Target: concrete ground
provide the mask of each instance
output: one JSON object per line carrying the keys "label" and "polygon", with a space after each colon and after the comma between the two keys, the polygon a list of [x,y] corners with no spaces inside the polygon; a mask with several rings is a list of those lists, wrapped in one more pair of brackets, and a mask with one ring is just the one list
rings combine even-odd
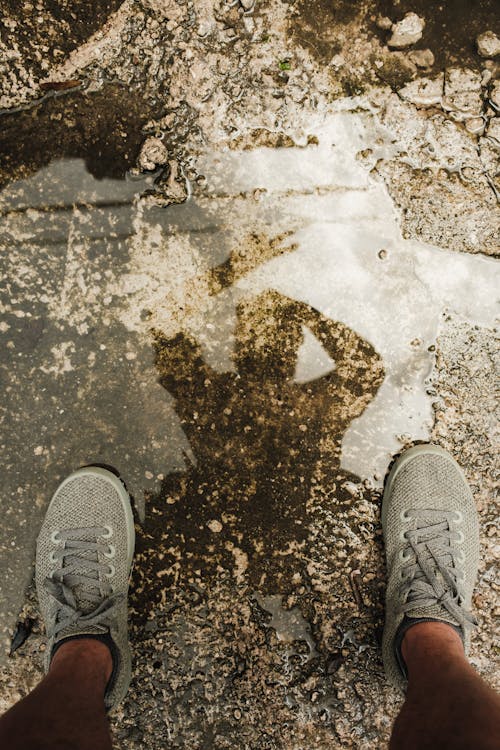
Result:
{"label": "concrete ground", "polygon": [[[384,680],[380,649],[385,581],[379,510],[384,476],[394,455],[415,441],[432,439],[452,452],[467,472],[480,514],[482,554],[474,604],[479,626],[473,636],[471,662],[488,681],[498,687],[497,500],[498,407],[493,385],[498,373],[498,151],[500,143],[498,48],[476,37],[499,28],[494,1],[446,4],[377,2],[172,0],[166,1],[4,3],[0,27],[0,239],[2,523],[0,527],[0,711],[27,693],[41,677],[44,639],[32,584],[34,544],[45,509],[60,479],[76,466],[95,461],[118,470],[133,497],[137,521],[137,553],[131,593],[131,636],[135,656],[132,689],[111,720],[118,748],[160,748],[384,748],[402,698]],[[411,11],[424,23],[418,39],[402,39],[395,24]]]}

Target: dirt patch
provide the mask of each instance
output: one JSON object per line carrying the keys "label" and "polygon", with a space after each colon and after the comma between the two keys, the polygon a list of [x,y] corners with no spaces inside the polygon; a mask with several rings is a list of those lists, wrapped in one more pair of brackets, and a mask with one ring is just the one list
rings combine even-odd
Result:
{"label": "dirt patch", "polygon": [[[407,51],[431,49],[435,57],[434,70],[458,64],[475,68],[483,68],[484,60],[477,54],[476,41],[477,35],[489,29],[499,33],[498,5],[494,0],[456,0],[437,4],[424,0],[377,0],[373,2],[333,2],[329,0],[301,0],[295,4],[295,12],[289,28],[292,38],[311,53],[320,64],[328,65],[334,56],[340,53],[350,59],[353,48],[363,40],[377,39],[384,48],[391,32],[378,27],[377,20],[381,17],[389,17],[394,23],[400,21],[407,12],[414,12],[425,20],[425,26],[421,40],[401,53],[390,53],[384,63],[386,70],[382,72],[381,79],[392,85],[395,76],[395,86],[399,86],[419,72],[408,62],[406,71],[403,60],[407,58]],[[376,75],[381,71],[374,63],[377,58],[377,49],[370,63],[372,73]],[[348,83],[356,71],[352,69],[346,79]],[[356,90],[350,91],[344,86],[348,95],[357,94]],[[367,83],[367,74],[364,70],[361,76]],[[394,77],[390,72],[394,66],[395,70]]]}
{"label": "dirt patch", "polygon": [[81,0],[77,3],[67,0],[44,0],[34,3],[15,0],[2,0],[0,5],[2,20],[2,34],[8,46],[19,46],[28,60],[33,64],[34,70],[41,74],[48,64],[53,64],[61,61],[65,55],[90,37],[97,29],[101,28],[108,18],[121,4],[123,0]]}
{"label": "dirt patch", "polygon": [[335,2],[331,0],[300,0],[295,4],[296,12],[290,26],[293,37],[299,44],[309,50],[320,63],[328,63],[334,55],[340,51],[344,40],[339,35],[339,26],[344,26],[357,19],[361,21],[366,12],[366,2],[350,2],[342,0]]}
{"label": "dirt patch", "polygon": [[[484,62],[477,52],[475,40],[477,35],[489,29],[499,32],[500,26],[497,0],[454,0],[450,2],[433,3],[428,0],[379,0],[376,4],[380,13],[395,22],[401,20],[407,12],[413,12],[426,20],[422,38],[412,49],[431,49],[435,57],[435,69],[458,64],[477,68],[482,67]],[[377,29],[376,33],[385,42],[388,34]],[[373,24],[372,29],[378,28]]]}
{"label": "dirt patch", "polygon": [[83,158],[90,173],[98,179],[105,177],[123,178],[127,170],[134,165],[144,136],[143,127],[154,111],[150,104],[143,100],[138,91],[132,91],[120,84],[109,84],[97,92],[89,93],[77,91],[49,97],[32,108],[1,115],[0,148],[2,158],[0,169],[0,186],[17,179],[25,178],[53,160],[65,157]]}

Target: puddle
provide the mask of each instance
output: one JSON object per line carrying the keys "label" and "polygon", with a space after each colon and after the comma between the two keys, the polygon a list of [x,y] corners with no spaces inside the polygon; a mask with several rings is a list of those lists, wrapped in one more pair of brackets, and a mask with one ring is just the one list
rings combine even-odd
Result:
{"label": "puddle", "polygon": [[306,660],[311,659],[318,656],[315,643],[311,633],[311,627],[297,606],[287,609],[283,607],[281,595],[262,595],[256,592],[254,596],[259,606],[272,616],[266,627],[273,628],[279,641],[293,647],[287,650],[288,655],[298,654],[293,648],[294,642],[302,641],[306,643],[309,651]]}
{"label": "puddle", "polygon": [[431,377],[440,322],[448,310],[482,326],[493,325],[497,294],[492,260],[445,251],[401,237],[397,214],[383,184],[372,178],[369,168],[396,149],[392,134],[381,128],[372,113],[338,111],[308,124],[314,139],[302,148],[264,148],[197,155],[196,168],[206,177],[187,203],[161,210],[138,196],[152,183],[97,178],[87,172],[82,159],[56,161],[0,192],[2,267],[1,381],[7,397],[1,418],[6,469],[5,498],[36,498],[32,514],[40,514],[59,478],[76,465],[95,460],[117,467],[134,494],[139,514],[147,519],[138,546],[136,596],[150,602],[183,575],[193,579],[231,570],[238,585],[246,581],[265,595],[283,590],[308,542],[308,503],[319,476],[332,477],[340,503],[352,503],[352,487],[362,479],[379,488],[391,458],[408,441],[428,438],[433,421]]}

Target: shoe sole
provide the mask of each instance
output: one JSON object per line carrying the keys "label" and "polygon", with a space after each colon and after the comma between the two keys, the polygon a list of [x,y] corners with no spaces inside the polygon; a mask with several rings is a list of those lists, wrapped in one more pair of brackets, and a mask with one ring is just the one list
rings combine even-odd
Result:
{"label": "shoe sole", "polygon": [[386,521],[394,482],[401,469],[408,463],[416,457],[423,455],[438,455],[443,457],[453,464],[467,485],[467,480],[461,467],[450,454],[450,453],[439,446],[432,444],[424,444],[415,446],[406,450],[395,462],[387,478],[383,495],[382,506],[381,520],[384,538],[385,540],[386,532]]}
{"label": "shoe sole", "polygon": [[109,470],[99,467],[82,467],[67,477],[58,487],[47,509],[48,514],[57,496],[64,486],[76,478],[84,476],[97,476],[106,480],[117,492],[121,501],[125,517],[127,536],[127,559],[129,570],[132,564],[135,546],[135,528],[130,496],[119,478]]}

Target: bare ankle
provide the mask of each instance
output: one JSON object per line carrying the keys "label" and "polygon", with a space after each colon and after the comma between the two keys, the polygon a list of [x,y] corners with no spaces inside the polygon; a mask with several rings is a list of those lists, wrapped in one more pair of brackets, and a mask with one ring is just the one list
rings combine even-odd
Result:
{"label": "bare ankle", "polygon": [[69,669],[73,670],[79,666],[86,668],[90,668],[94,671],[102,674],[106,685],[111,676],[113,668],[113,663],[110,650],[106,644],[94,638],[78,638],[66,641],[58,648],[51,661],[50,671],[62,669]]}
{"label": "bare ankle", "polygon": [[456,631],[449,624],[442,622],[422,622],[410,627],[404,635],[401,647],[401,652],[410,676],[415,677],[416,673],[425,673],[429,675],[445,663],[466,661],[462,640]]}
{"label": "bare ankle", "polygon": [[416,651],[438,651],[441,653],[444,651],[464,656],[464,650],[462,640],[454,628],[448,624],[444,622],[431,621],[418,623],[409,628],[404,635],[401,647],[403,656],[406,661]]}

